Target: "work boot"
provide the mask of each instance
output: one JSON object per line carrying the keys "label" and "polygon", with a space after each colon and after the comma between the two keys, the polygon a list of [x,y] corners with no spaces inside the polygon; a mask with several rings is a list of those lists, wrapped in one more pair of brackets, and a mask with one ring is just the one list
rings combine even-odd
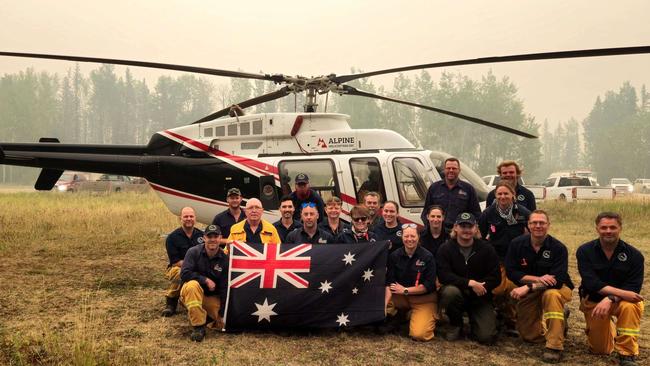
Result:
{"label": "work boot", "polygon": [[620,355],[619,353],[619,365],[624,366],[636,366],[637,364],[635,357],[636,356],[630,355]]}
{"label": "work boot", "polygon": [[176,314],[176,311],[178,302],[178,298],[174,298],[166,297],[166,308],[162,311],[161,315],[164,317],[170,317]]}
{"label": "work boot", "polygon": [[201,342],[204,338],[206,334],[205,324],[200,326],[195,326],[190,336],[191,340],[195,342]]}
{"label": "work boot", "polygon": [[566,338],[569,328],[569,323],[570,309],[567,307],[565,307],[563,311],[564,313],[564,337]]}
{"label": "work boot", "polygon": [[446,340],[451,342],[456,341],[460,339],[462,334],[462,327],[458,326],[450,326],[445,335]]}
{"label": "work boot", "polygon": [[546,348],[542,356],[542,361],[548,363],[557,363],[561,360],[562,352],[563,351]]}

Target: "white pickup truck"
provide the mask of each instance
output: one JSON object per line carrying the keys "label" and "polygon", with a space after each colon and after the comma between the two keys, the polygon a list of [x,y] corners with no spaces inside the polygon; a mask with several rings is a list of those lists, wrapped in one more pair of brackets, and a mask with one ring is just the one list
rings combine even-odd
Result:
{"label": "white pickup truck", "polygon": [[[539,185],[526,185],[520,176],[518,179],[518,184],[523,186],[530,190],[533,194],[537,203],[545,199],[546,195],[546,187]],[[488,187],[490,191],[493,190],[500,180],[500,175],[489,175],[487,176],[483,176],[482,178],[485,183]]]}
{"label": "white pickup truck", "polygon": [[546,188],[546,198],[570,202],[578,201],[597,200],[613,199],[616,194],[615,190],[610,187],[593,186],[589,178],[585,177],[572,176],[566,177],[561,176],[557,177],[551,177],[546,180],[544,184]]}

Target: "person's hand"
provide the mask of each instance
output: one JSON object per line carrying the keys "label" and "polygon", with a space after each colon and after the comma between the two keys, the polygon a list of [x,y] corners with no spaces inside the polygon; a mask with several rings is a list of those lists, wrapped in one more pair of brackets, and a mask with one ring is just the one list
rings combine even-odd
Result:
{"label": "person's hand", "polygon": [[224,322],[223,317],[219,316],[218,315],[216,320],[215,318],[214,324],[215,328],[220,330],[224,328]]}
{"label": "person's hand", "polygon": [[530,290],[529,286],[524,285],[516,288],[512,290],[510,294],[512,298],[518,300],[522,298],[528,294]]}
{"label": "person's hand", "polygon": [[391,293],[396,294],[403,294],[404,292],[404,286],[401,285],[397,283],[394,283],[389,286]]}
{"label": "person's hand", "polygon": [[557,280],[556,280],[554,275],[551,275],[547,274],[537,278],[539,282],[540,283],[548,287],[552,287],[556,285],[557,284]]}
{"label": "person's hand", "polygon": [[639,294],[635,292],[627,290],[623,290],[620,294],[616,295],[619,297],[623,300],[629,302],[636,303],[644,300],[644,298]]}
{"label": "person's hand", "polygon": [[606,297],[599,302],[593,310],[592,313],[592,317],[599,318],[603,319],[609,316],[613,302],[608,298]]}
{"label": "person's hand", "polygon": [[216,286],[215,282],[208,278],[206,280],[206,284],[208,288],[210,291],[214,291],[216,288]]}
{"label": "person's hand", "polygon": [[485,287],[485,282],[478,282],[473,280],[469,280],[468,285],[476,294],[477,296],[481,296],[486,295],[487,291]]}

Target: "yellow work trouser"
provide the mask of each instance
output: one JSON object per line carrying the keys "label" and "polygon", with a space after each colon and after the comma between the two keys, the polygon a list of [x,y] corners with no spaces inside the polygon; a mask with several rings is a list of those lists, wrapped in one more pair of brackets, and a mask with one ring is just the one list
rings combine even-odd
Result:
{"label": "yellow work trouser", "polygon": [[[206,320],[208,315],[214,320],[218,320],[218,312],[220,308],[220,299],[216,296],[204,296],[204,291],[197,280],[193,280],[184,284],[180,292],[180,300],[187,309],[191,326],[198,326],[206,324]],[[212,323],[207,325],[211,328],[216,324]]]}
{"label": "yellow work trouser", "polygon": [[546,348],[557,350],[563,350],[564,332],[566,322],[564,318],[564,304],[570,300],[572,292],[566,285],[559,289],[549,289],[542,291],[531,292],[523,298],[519,300],[516,307],[517,317],[517,329],[523,339],[530,342],[541,342],[546,340]]}
{"label": "yellow work trouser", "polygon": [[412,339],[420,341],[429,341],[434,338],[435,318],[437,311],[437,299],[436,292],[422,295],[411,295],[407,296],[403,295],[393,294],[387,308],[387,314],[394,316],[398,310],[411,310],[411,314],[409,326],[409,335]]}
{"label": "yellow work trouser", "polygon": [[510,295],[511,291],[517,287],[514,283],[507,278],[505,268],[503,264],[500,264],[501,280],[501,284],[491,291],[494,296],[493,300],[498,314],[501,314],[507,326],[511,327],[515,326],[517,317],[516,302]]}
{"label": "yellow work trouser", "polygon": [[623,301],[612,305],[609,316],[602,318],[597,318],[592,316],[592,312],[597,303],[590,301],[587,296],[581,300],[580,309],[585,315],[586,328],[585,331],[588,338],[588,343],[591,351],[598,354],[609,354],[615,349],[620,355],[631,356],[639,355],[638,338],[640,331],[640,322],[644,307],[644,302],[634,303]]}
{"label": "yellow work trouser", "polygon": [[178,298],[180,294],[181,286],[181,280],[180,276],[181,268],[177,266],[172,266],[167,269],[165,275],[166,279],[171,282],[166,293],[166,297],[171,298]]}

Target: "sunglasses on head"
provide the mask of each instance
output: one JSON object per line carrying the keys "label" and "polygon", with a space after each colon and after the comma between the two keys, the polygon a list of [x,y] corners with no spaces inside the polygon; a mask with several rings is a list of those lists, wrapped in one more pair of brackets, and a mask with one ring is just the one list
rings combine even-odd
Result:
{"label": "sunglasses on head", "polygon": [[355,222],[362,222],[367,220],[368,218],[364,216],[365,217],[354,217],[351,219]]}
{"label": "sunglasses on head", "polygon": [[301,208],[311,207],[314,208],[316,207],[316,204],[313,202],[304,202],[306,203],[302,203]]}
{"label": "sunglasses on head", "polygon": [[414,223],[406,223],[408,224],[404,224],[400,227],[403,229],[410,228],[417,228],[417,225]]}

